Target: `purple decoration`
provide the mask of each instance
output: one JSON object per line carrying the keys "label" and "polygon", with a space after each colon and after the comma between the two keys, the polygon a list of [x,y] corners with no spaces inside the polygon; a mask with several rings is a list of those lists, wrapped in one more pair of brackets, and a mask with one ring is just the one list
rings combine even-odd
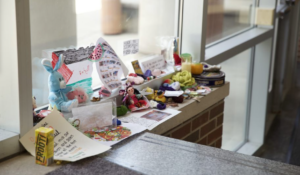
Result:
{"label": "purple decoration", "polygon": [[159,90],[164,91],[168,90],[169,91],[174,91],[176,90],[171,87],[167,86],[168,87],[162,86],[160,86]]}
{"label": "purple decoration", "polygon": [[160,102],[157,106],[158,109],[161,110],[166,109],[166,104],[161,103],[160,105]]}
{"label": "purple decoration", "polygon": [[146,72],[144,74],[145,77],[149,77],[152,76],[151,70],[146,70]]}

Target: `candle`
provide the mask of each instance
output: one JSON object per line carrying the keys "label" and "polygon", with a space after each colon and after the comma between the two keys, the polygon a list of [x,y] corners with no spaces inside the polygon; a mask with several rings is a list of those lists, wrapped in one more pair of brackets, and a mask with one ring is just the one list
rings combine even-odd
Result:
{"label": "candle", "polygon": [[192,57],[191,54],[185,53],[183,54],[180,55],[180,56],[182,60],[181,70],[183,71],[186,70],[190,72],[191,72],[192,61]]}
{"label": "candle", "polygon": [[187,71],[191,72],[191,68],[192,64],[188,62],[183,62],[181,68],[182,71],[187,70]]}

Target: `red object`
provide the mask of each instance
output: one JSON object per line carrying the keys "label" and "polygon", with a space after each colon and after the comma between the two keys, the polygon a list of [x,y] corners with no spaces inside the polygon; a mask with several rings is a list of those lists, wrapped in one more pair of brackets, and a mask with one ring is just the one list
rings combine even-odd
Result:
{"label": "red object", "polygon": [[127,76],[130,76],[137,77],[137,74],[133,73],[131,73]]}
{"label": "red object", "polygon": [[[59,70],[58,68],[58,72],[62,74],[62,75],[66,81],[66,83],[68,82],[71,77],[73,73],[64,63],[63,64]],[[56,64],[59,59],[59,57],[54,53],[52,53],[52,67],[54,68]]]}
{"label": "red object", "polygon": [[175,62],[175,66],[180,65],[181,65],[181,59],[178,54],[174,53],[176,54],[173,54],[174,62]]}
{"label": "red object", "polygon": [[108,97],[112,94],[111,93],[107,88],[104,87],[106,86],[102,86],[100,90],[99,91],[99,95],[102,95]]}

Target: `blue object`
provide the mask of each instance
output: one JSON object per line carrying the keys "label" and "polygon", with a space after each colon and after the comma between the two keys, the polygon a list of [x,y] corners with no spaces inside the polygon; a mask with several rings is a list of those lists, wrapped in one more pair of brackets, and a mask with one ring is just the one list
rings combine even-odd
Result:
{"label": "blue object", "polygon": [[152,76],[151,70],[146,70],[146,72],[144,74],[145,77],[149,77]]}
{"label": "blue object", "polygon": [[121,125],[123,123],[121,121],[116,118],[115,117],[112,121],[112,122],[117,124],[117,126]]}
{"label": "blue object", "polygon": [[53,70],[53,68],[50,60],[46,59],[42,59],[42,64],[44,67],[50,74],[48,78],[49,95],[48,99],[49,99],[50,106],[53,110],[54,107],[63,112],[71,112],[72,108],[78,106],[78,100],[76,99],[72,100],[68,100],[66,94],[72,90],[72,87],[67,87],[65,81],[63,77],[57,70],[62,66],[64,61],[63,56],[62,54],[61,54],[54,68]]}

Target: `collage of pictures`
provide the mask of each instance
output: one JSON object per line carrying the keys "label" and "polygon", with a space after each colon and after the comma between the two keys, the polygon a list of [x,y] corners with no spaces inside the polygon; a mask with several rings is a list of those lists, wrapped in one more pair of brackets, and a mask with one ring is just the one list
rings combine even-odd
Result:
{"label": "collage of pictures", "polygon": [[[96,63],[96,67],[100,78],[104,85],[111,90],[115,89],[122,86],[122,84],[120,80],[123,73],[121,62],[119,58],[111,47],[104,39],[100,38],[97,42],[95,52],[97,53],[97,57],[99,58],[93,59],[99,61]],[[100,54],[99,56],[99,51],[100,49]]]}

